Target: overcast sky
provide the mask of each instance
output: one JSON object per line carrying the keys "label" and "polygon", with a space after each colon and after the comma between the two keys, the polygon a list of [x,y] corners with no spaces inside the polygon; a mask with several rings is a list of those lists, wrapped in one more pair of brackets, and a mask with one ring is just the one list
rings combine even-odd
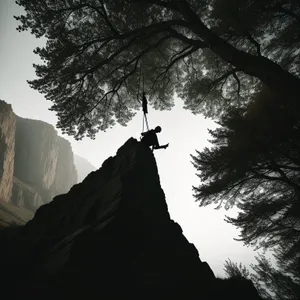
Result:
{"label": "overcast sky", "polygon": [[[244,247],[241,242],[232,240],[238,237],[239,232],[232,226],[223,221],[226,214],[231,216],[235,215],[235,211],[215,210],[213,206],[206,208],[200,208],[193,198],[192,193],[192,186],[199,183],[195,174],[195,170],[191,163],[190,154],[194,154],[196,149],[200,150],[204,147],[209,145],[207,128],[215,127],[214,122],[206,119],[199,115],[195,116],[189,111],[183,110],[181,99],[176,99],[176,107],[169,111],[159,112],[150,108],[148,117],[150,128],[159,125],[164,129],[158,136],[161,143],[170,143],[169,149],[155,151],[162,187],[165,193],[171,217],[180,224],[185,235],[197,248],[202,261],[207,261],[217,276],[224,275],[223,264],[228,259],[248,265],[254,261],[254,249]],[[52,105],[43,96],[29,87],[26,80],[35,78],[35,74],[32,64],[40,61],[33,51],[35,47],[44,43],[27,32],[20,33],[15,30],[17,23],[12,17],[22,12],[21,8],[15,4],[13,0],[0,0],[0,81],[1,85],[0,98],[11,104],[15,113],[22,117],[41,120],[55,125],[57,120],[55,114],[47,109]],[[127,127],[117,126],[112,129],[99,133],[95,140],[86,139],[78,142],[68,136],[63,136],[70,141],[74,152],[90,161],[96,168],[100,167],[104,160],[110,156],[115,154],[117,149],[130,137],[139,138],[142,128],[142,114],[140,110]]]}

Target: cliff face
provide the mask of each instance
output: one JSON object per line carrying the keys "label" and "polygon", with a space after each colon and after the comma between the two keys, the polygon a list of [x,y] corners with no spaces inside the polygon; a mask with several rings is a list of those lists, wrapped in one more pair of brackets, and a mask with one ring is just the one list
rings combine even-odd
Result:
{"label": "cliff face", "polygon": [[96,170],[96,169],[90,162],[83,158],[75,154],[74,157],[74,161],[77,171],[78,183],[82,182],[89,173]]}
{"label": "cliff face", "polygon": [[15,136],[16,126],[16,121],[15,116],[10,105],[0,99],[0,201],[9,202],[12,192],[13,181],[14,159]]}
{"label": "cliff face", "polygon": [[[0,244],[1,242],[1,232],[7,230],[8,227],[12,228],[10,227],[25,225],[29,220],[33,218],[33,213],[30,211],[26,209],[18,207],[10,203],[2,202],[0,202]],[[0,260],[1,262],[1,257]]]}
{"label": "cliff face", "polygon": [[24,119],[17,116],[16,144],[15,151],[16,155],[15,162],[15,176],[21,180],[33,186],[39,186],[46,189],[50,188],[54,181],[58,155],[58,150],[57,135],[55,129],[51,125],[41,121],[36,120]]}
{"label": "cliff face", "polygon": [[14,175],[20,180],[34,189],[41,197],[44,203],[51,201],[54,196],[68,191],[72,185],[77,182],[77,175],[73,160],[73,153],[69,142],[58,136],[56,131],[53,126],[44,122],[36,120],[25,119],[17,117],[16,141],[15,152],[15,162]]}
{"label": "cliff face", "polygon": [[19,180],[18,178],[14,177],[13,180],[13,186],[12,195],[10,203],[11,203],[19,207],[25,208],[31,211],[34,211],[39,207],[44,204],[44,202],[41,195],[34,189],[29,185]]}
{"label": "cliff face", "polygon": [[[77,182],[77,173],[74,165],[72,148],[68,141],[58,136],[56,131],[53,126],[44,122],[36,120],[25,119],[17,117],[16,143],[15,150],[15,162],[14,175],[22,184],[16,183],[14,190],[12,202],[22,206],[24,203],[26,208],[34,210],[44,203],[50,202],[55,195],[65,193],[69,190],[71,186]],[[29,191],[28,186],[32,189]]]}
{"label": "cliff face", "polygon": [[[75,298],[92,299],[196,299],[241,299],[239,298],[228,298],[218,288],[218,283],[208,264],[200,260],[197,250],[184,236],[180,226],[170,218],[165,200],[165,196],[160,184],[156,163],[152,152],[145,146],[130,138],[118,151],[116,156],[108,158],[100,169],[88,175],[82,183],[73,186],[67,194],[55,197],[53,201],[40,207],[37,211],[33,220],[28,222],[13,239],[3,241],[0,247],[0,257],[7,257],[1,267],[7,278],[14,278],[13,286],[19,286],[9,294],[11,299],[27,298],[32,299]],[[243,295],[243,299],[258,299],[254,286]],[[3,285],[10,289],[9,281]]]}
{"label": "cliff face", "polygon": [[41,121],[25,119],[19,117],[14,114],[11,106],[5,102],[0,100],[0,201],[10,203],[34,211],[41,205],[50,202],[54,196],[68,192],[72,185],[77,182],[77,172],[75,168],[73,154],[70,143],[66,140],[58,136],[56,131],[53,126]]}
{"label": "cliff face", "polygon": [[52,185],[51,184],[51,189],[54,191],[55,195],[63,194],[69,191],[72,186],[78,182],[77,176],[77,172],[74,161],[74,157],[72,149],[70,142],[64,139],[65,138],[58,137],[57,141],[58,143],[58,154],[55,174],[54,181]]}

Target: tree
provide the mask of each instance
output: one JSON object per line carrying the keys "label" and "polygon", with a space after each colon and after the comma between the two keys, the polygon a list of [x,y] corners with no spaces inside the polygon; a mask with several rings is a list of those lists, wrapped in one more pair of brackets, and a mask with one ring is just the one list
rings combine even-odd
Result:
{"label": "tree", "polygon": [[295,300],[299,299],[300,291],[300,281],[296,282],[293,277],[290,276],[289,273],[285,273],[279,270],[272,266],[271,262],[262,256],[256,256],[257,264],[251,266],[255,272],[251,276],[252,281],[254,282],[260,294],[264,299],[283,300]]}
{"label": "tree", "polygon": [[225,262],[224,269],[228,279],[232,279],[241,280],[246,279],[251,280],[254,284],[256,289],[262,298],[266,300],[295,300],[299,299],[300,289],[299,291],[300,285],[293,280],[292,277],[287,274],[280,271],[272,265],[271,261],[261,254],[255,257],[257,264],[251,264],[252,272],[249,271],[242,263],[238,264],[233,262],[229,259],[229,260]]}
{"label": "tree", "polygon": [[299,180],[300,163],[299,152],[299,125],[299,115],[290,110],[290,106],[284,105],[275,98],[263,98],[269,93],[262,90],[257,96],[256,101],[252,103],[247,110],[234,108],[222,117],[216,130],[210,130],[213,148],[206,148],[201,152],[197,151],[197,156],[192,155],[194,166],[200,172],[199,176],[202,182],[200,188],[194,188],[196,199],[200,201],[200,205],[206,205],[212,202],[221,203],[226,200],[228,207],[236,202],[243,203],[243,197],[260,197],[270,190],[273,184],[275,190],[280,186],[279,190],[283,190],[282,185],[294,190],[294,195],[298,198],[300,189]]}
{"label": "tree", "polygon": [[201,182],[200,186],[194,188],[196,198],[202,207],[216,202],[220,208],[224,203],[227,208],[236,205],[240,210],[238,215],[235,219],[227,217],[226,221],[241,229],[240,239],[245,244],[273,250],[278,263],[278,270],[269,268],[265,260],[260,259],[256,271],[264,270],[266,274],[279,276],[282,281],[290,282],[289,286],[294,289],[295,294],[299,293],[300,273],[300,174],[300,117],[291,110],[293,106],[285,105],[270,91],[262,89],[253,103],[246,110],[234,109],[220,120],[220,127],[210,133],[213,135],[212,148],[207,148],[193,156],[193,162],[198,171]]}
{"label": "tree", "polygon": [[248,279],[250,278],[250,274],[249,270],[241,263],[239,264],[232,262],[229,258],[228,261],[225,261],[224,268],[225,274],[226,274],[228,278],[233,278]]}
{"label": "tree", "polygon": [[185,101],[185,107],[194,112],[216,117],[232,107],[245,107],[261,81],[272,90],[287,99],[296,99],[300,92],[299,75],[299,37],[300,3],[295,0],[196,0],[74,0],[56,1],[18,0],[17,3],[25,8],[26,14],[15,18],[21,22],[19,30],[29,30],[38,37],[45,36],[47,40],[46,47],[34,50],[45,63],[35,66],[38,79],[29,82],[33,88],[45,94],[46,98],[54,103],[50,109],[57,113],[59,128],[78,139],[87,135],[93,138],[98,130],[104,130],[112,126],[116,121],[124,125],[131,119],[138,107],[136,96],[140,97],[142,86],[150,97],[150,103],[157,109],[170,109],[173,105],[173,96],[175,92]]}
{"label": "tree", "polygon": [[242,263],[238,264],[233,262],[229,259],[225,262],[224,267],[225,274],[228,275],[224,278],[217,278],[217,295],[216,299],[222,298],[227,299],[253,299],[262,300],[258,293],[258,292],[250,278],[250,272]]}

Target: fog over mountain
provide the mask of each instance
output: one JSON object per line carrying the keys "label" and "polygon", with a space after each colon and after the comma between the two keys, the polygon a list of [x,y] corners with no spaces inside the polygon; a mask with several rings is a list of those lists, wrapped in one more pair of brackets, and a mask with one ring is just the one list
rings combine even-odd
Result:
{"label": "fog over mountain", "polygon": [[82,157],[75,154],[74,155],[74,161],[77,172],[77,179],[79,184],[90,172],[97,170],[96,169],[96,167],[91,164],[88,160]]}

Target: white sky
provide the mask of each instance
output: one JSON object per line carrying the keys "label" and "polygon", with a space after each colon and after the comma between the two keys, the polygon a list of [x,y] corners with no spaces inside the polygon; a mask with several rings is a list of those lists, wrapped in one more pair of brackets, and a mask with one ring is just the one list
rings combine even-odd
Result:
{"label": "white sky", "polygon": [[[199,115],[195,116],[189,111],[182,109],[182,102],[178,99],[177,106],[170,111],[159,112],[149,108],[148,120],[151,128],[159,124],[163,129],[158,138],[162,144],[169,142],[171,146],[166,150],[155,151],[162,187],[164,191],[172,219],[180,224],[186,237],[197,247],[201,261],[207,261],[217,276],[224,275],[223,264],[229,257],[232,261],[241,262],[247,265],[254,262],[254,250],[244,247],[241,242],[232,240],[238,237],[238,231],[232,226],[224,221],[225,210],[215,210],[213,206],[201,209],[192,197],[192,185],[198,185],[198,179],[195,174],[195,170],[191,163],[190,154],[194,154],[196,149],[200,150],[204,147],[209,145],[207,140],[209,137],[207,127],[213,128],[215,124]],[[15,113],[22,117],[41,120],[56,125],[56,115],[48,109],[52,103],[45,100],[43,96],[29,87],[26,81],[35,77],[35,73],[32,64],[39,61],[32,49],[42,43],[27,32],[20,33],[15,30],[17,23],[12,16],[20,14],[21,10],[12,0],[0,0],[0,82],[1,86],[0,93],[0,98],[11,104]],[[135,118],[125,127],[117,126],[110,130],[98,134],[96,140],[85,139],[79,142],[68,136],[63,136],[71,142],[74,152],[90,161],[95,167],[100,167],[104,160],[110,156],[115,154],[117,149],[130,137],[139,138],[142,127],[142,115],[140,111]],[[229,216],[234,216],[234,210],[226,211]]]}

